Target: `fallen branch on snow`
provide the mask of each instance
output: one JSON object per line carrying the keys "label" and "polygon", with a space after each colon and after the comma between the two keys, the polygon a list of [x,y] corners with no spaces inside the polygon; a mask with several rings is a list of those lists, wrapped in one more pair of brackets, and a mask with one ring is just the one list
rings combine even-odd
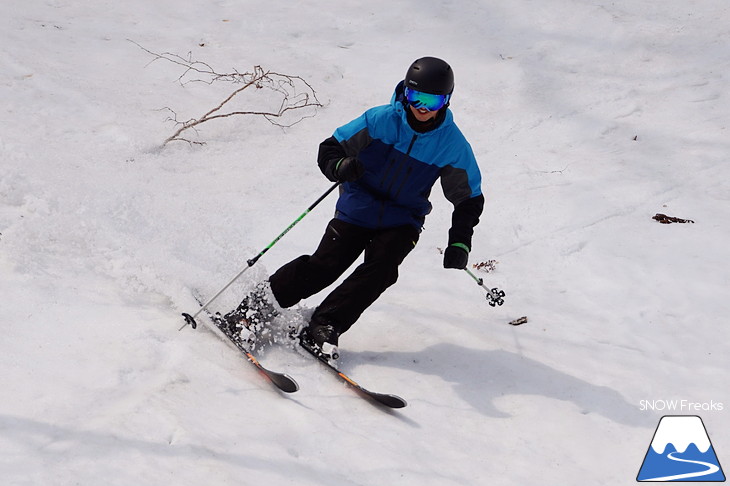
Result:
{"label": "fallen branch on snow", "polygon": [[[192,82],[199,82],[210,84],[223,81],[243,85],[236,89],[215,107],[200,117],[181,122],[177,120],[177,114],[171,108],[164,108],[174,114],[170,119],[179,125],[178,129],[164,141],[163,146],[173,141],[183,141],[193,144],[205,145],[205,142],[193,141],[182,136],[187,130],[194,129],[199,125],[212,120],[244,115],[261,116],[274,125],[287,128],[299,123],[304,119],[315,115],[311,112],[307,115],[301,115],[293,121],[283,122],[284,115],[295,110],[315,109],[323,106],[319,101],[312,86],[300,76],[284,74],[266,70],[257,65],[249,72],[220,73],[205,62],[193,60],[190,52],[187,58],[171,53],[157,53],[149,50],[135,42],[129,40],[154,58],[151,62],[162,60],[181,66],[184,70],[177,81],[183,86]],[[251,87],[266,90],[274,93],[278,99],[278,105],[269,110],[255,110],[227,109],[234,98]]]}
{"label": "fallen branch on snow", "polygon": [[658,213],[651,218],[663,224],[680,223],[694,223],[694,221],[665,215],[665,214]]}

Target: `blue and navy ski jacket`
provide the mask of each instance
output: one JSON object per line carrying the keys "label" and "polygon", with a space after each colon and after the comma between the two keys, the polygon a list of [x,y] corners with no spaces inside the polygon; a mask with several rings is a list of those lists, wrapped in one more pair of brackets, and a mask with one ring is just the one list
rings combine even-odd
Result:
{"label": "blue and navy ski jacket", "polygon": [[320,145],[318,161],[322,172],[331,180],[335,181],[334,168],[341,158],[349,156],[358,158],[364,167],[364,174],[359,180],[342,184],[335,217],[350,223],[369,228],[387,228],[409,224],[420,230],[432,208],[429,197],[433,185],[440,178],[444,196],[455,206],[448,243],[462,243],[471,248],[471,237],[483,208],[480,171],[471,147],[453,120],[453,113],[446,107],[435,128],[425,132],[416,131],[408,121],[407,109],[403,102],[403,82],[396,87],[390,104],[371,108],[359,117],[337,129],[334,134]]}

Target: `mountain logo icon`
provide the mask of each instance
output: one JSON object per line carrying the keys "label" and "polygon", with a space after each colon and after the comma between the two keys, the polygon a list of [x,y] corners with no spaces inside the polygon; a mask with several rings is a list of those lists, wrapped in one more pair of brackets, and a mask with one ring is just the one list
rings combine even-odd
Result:
{"label": "mountain logo icon", "polygon": [[637,477],[637,482],[724,482],[726,478],[718,460],[706,429],[702,420],[699,416],[664,416],[660,420]]}

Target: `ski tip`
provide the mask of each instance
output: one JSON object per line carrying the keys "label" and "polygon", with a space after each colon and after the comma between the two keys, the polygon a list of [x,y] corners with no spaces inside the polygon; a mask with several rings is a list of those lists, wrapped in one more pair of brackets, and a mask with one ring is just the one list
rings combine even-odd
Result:
{"label": "ski tip", "polygon": [[281,379],[277,380],[275,383],[279,389],[283,392],[288,393],[293,393],[299,391],[299,386],[297,382],[292,378],[289,375],[283,374]]}
{"label": "ski tip", "polygon": [[395,395],[388,395],[376,400],[384,405],[389,407],[395,409],[405,408],[407,406],[407,402],[403,399]]}
{"label": "ski tip", "polygon": [[285,393],[294,393],[299,390],[299,386],[297,382],[290,376],[288,374],[280,373],[260,368],[266,375],[273,384],[281,391]]}

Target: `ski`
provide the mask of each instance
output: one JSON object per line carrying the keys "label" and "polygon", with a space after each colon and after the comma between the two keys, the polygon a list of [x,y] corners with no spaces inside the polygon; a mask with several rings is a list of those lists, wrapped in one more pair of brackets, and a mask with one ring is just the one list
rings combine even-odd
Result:
{"label": "ski", "polygon": [[363,387],[331,363],[326,356],[313,347],[306,341],[301,339],[297,339],[300,346],[310,354],[316,358],[324,365],[345,382],[356,390],[359,394],[387,407],[397,409],[405,407],[408,403],[403,399],[395,395],[373,392]]}
{"label": "ski", "polygon": [[[263,366],[247,347],[241,339],[231,334],[227,327],[223,325],[223,322],[219,316],[213,314],[206,309],[205,312],[208,317],[214,324],[217,330],[222,334],[246,357],[248,362],[252,363],[257,369],[261,373],[282,392],[291,393],[298,391],[299,387],[298,383],[290,376],[286,374],[270,370]],[[183,313],[185,319],[194,329],[198,326],[191,314]]]}

